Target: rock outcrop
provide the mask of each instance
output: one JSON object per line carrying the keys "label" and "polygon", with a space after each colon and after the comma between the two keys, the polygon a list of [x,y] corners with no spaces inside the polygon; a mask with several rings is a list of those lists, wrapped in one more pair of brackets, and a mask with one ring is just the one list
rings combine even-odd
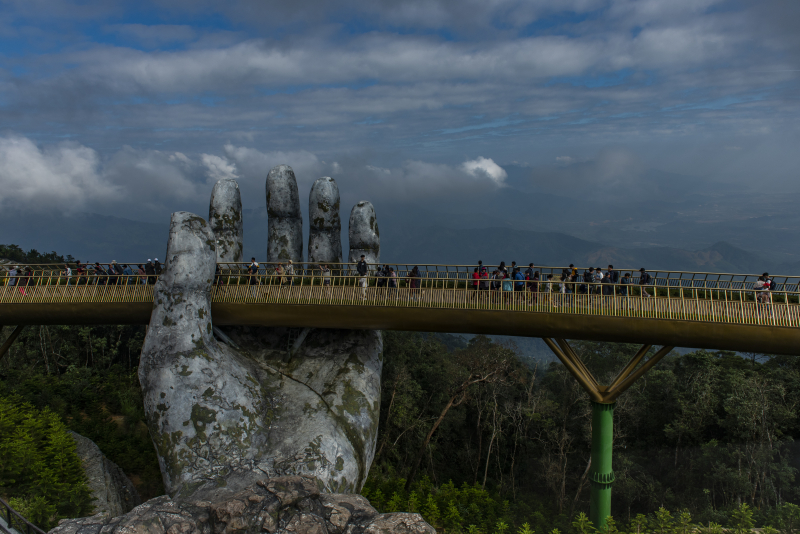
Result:
{"label": "rock outcrop", "polygon": [[362,254],[365,255],[365,260],[370,264],[379,264],[380,260],[380,240],[376,214],[373,205],[367,201],[361,201],[352,208],[349,221],[349,257],[348,261],[352,263],[359,261]]}
{"label": "rock outcrop", "polygon": [[217,182],[213,188],[210,201],[208,222],[215,237],[216,253],[218,262],[243,262],[243,225],[241,196],[238,184],[234,179],[222,179]]}
{"label": "rock outcrop", "polygon": [[269,173],[266,180],[266,198],[268,217],[268,233],[267,262],[284,262],[291,260],[296,263],[302,262],[303,254],[302,214],[300,208],[299,195],[295,176],[291,167],[287,165],[280,165],[273,168]]}
{"label": "rock outcrop", "polygon": [[314,182],[309,197],[309,218],[310,226],[308,250],[308,262],[316,264],[323,263],[342,263],[340,200],[339,190],[335,180],[329,177],[322,177]]}
{"label": "rock outcrop", "polygon": [[117,517],[130,511],[141,503],[141,499],[133,484],[120,468],[106,457],[92,440],[76,433],[70,432],[76,444],[76,452],[81,460],[82,466],[87,478],[88,485],[92,493],[94,509],[96,513],[103,514],[110,518]]}
{"label": "rock outcrop", "polygon": [[124,534],[135,533],[160,534],[302,534],[435,534],[435,530],[417,514],[403,513],[379,514],[362,496],[347,494],[320,494],[316,480],[308,477],[284,477],[259,481],[241,491],[218,500],[174,500],[166,496],[158,497],[139,506],[124,516],[113,518],[101,515],[63,521],[49,534]]}

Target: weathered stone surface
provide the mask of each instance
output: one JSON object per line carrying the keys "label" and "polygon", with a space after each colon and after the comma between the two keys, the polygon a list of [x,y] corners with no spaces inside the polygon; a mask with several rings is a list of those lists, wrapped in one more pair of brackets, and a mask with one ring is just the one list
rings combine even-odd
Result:
{"label": "weathered stone surface", "polygon": [[361,201],[354,206],[351,212],[349,222],[349,262],[358,262],[362,253],[369,264],[378,264],[380,261],[380,240],[377,220],[374,208],[370,202],[366,201]]}
{"label": "weathered stone surface", "polygon": [[155,443],[167,492],[174,497],[215,500],[225,493],[235,492],[267,476],[307,473],[315,475],[321,487],[329,491],[351,492],[360,490],[372,461],[377,433],[382,343],[379,332],[313,330],[294,354],[288,353],[290,330],[240,327],[222,329],[232,345],[218,343],[211,333],[210,293],[216,257],[213,236],[206,222],[191,213],[173,213],[168,246],[168,268],[155,287],[154,307],[141,358],[139,374],[150,431]]}
{"label": "weathered stone surface", "polygon": [[105,514],[112,518],[128,512],[141,503],[141,499],[133,484],[119,467],[107,458],[93,441],[74,432],[70,432],[76,444],[76,451],[81,461],[93,499],[94,512]]}
{"label": "weathered stone surface", "polygon": [[327,177],[322,177],[314,182],[309,197],[309,214],[310,226],[308,250],[308,263],[342,263],[340,204],[340,197],[338,187],[334,179]]}
{"label": "weathered stone surface", "polygon": [[430,525],[423,520],[419,514],[413,513],[395,512],[397,513],[380,514],[373,519],[363,530],[363,534],[424,534],[436,531]]}
{"label": "weathered stone surface", "polygon": [[282,474],[307,474],[315,476],[325,491],[358,492],[366,478],[374,455],[377,437],[380,397],[380,379],[382,367],[382,338],[379,331],[363,331],[312,329],[296,352],[290,353],[287,348],[299,329],[252,327],[220,327],[226,336],[239,348],[239,352],[259,365],[258,377],[262,390],[271,394],[266,397],[273,415],[267,445],[275,461],[269,473]]}
{"label": "weathered stone surface", "polygon": [[229,179],[223,179],[216,182],[211,195],[208,222],[215,236],[217,262],[243,262],[243,228],[241,196],[237,180]]}
{"label": "weathered stone surface", "polygon": [[268,233],[267,262],[278,262],[290,260],[297,263],[302,262],[303,254],[302,214],[300,208],[299,195],[293,170],[287,165],[280,165],[273,168],[269,173],[266,180],[266,197],[268,217]]}
{"label": "weathered stone surface", "polygon": [[[62,521],[50,534],[258,534],[264,532],[271,534],[435,534],[435,530],[417,514],[396,513],[380,514],[361,496],[343,494],[320,494],[316,489],[319,484],[311,477],[283,477],[258,482],[238,492],[213,501],[176,501],[164,496],[150,500],[123,516],[112,518],[101,514],[85,518]],[[287,495],[285,488],[293,488]]]}

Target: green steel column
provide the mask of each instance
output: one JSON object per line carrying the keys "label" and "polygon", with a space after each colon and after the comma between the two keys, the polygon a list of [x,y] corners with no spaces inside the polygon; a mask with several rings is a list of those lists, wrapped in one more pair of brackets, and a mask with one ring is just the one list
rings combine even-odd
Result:
{"label": "green steel column", "polygon": [[612,468],[613,423],[614,403],[607,404],[592,402],[592,446],[591,453],[592,469],[590,477],[591,483],[590,507],[589,518],[597,529],[605,528],[607,517],[611,515],[611,490],[614,479]]}

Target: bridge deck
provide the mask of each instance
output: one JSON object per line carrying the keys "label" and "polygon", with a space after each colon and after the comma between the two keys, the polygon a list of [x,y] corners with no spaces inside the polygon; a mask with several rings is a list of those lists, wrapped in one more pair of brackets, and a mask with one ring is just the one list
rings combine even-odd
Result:
{"label": "bridge deck", "polygon": [[[643,343],[775,353],[796,354],[800,348],[800,308],[797,291],[774,291],[762,294],[766,302],[758,302],[746,279],[739,280],[740,288],[721,287],[719,276],[709,288],[707,276],[703,283],[705,287],[664,284],[646,287],[653,297],[647,297],[637,286],[590,284],[588,293],[544,292],[544,282],[521,291],[475,291],[471,279],[427,274],[418,278],[419,288],[413,288],[403,281],[398,288],[377,287],[375,277],[370,278],[370,286],[363,289],[353,275],[331,276],[331,286],[323,286],[319,274],[287,276],[267,273],[256,278],[259,283],[251,285],[248,275],[225,273],[212,288],[212,314],[216,324],[299,326],[334,328],[408,330],[498,334]],[[27,286],[0,286],[0,324],[148,324],[152,307],[154,286],[142,282],[141,276],[87,279],[80,285],[66,285],[63,277],[43,273],[29,278]]]}

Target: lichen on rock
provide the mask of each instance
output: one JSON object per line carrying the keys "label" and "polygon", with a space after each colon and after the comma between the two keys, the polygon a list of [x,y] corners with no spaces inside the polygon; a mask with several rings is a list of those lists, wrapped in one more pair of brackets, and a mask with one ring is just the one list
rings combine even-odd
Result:
{"label": "lichen on rock", "polygon": [[359,262],[361,254],[365,255],[365,260],[370,264],[380,264],[380,238],[376,214],[373,205],[367,201],[360,201],[352,208],[349,221],[349,262]]}
{"label": "lichen on rock", "polygon": [[295,175],[291,167],[287,165],[278,165],[269,172],[266,181],[266,198],[268,217],[268,233],[267,262],[278,262],[290,260],[294,262],[301,262],[303,258],[302,214],[300,210],[299,195]]}
{"label": "lichen on rock", "polygon": [[329,177],[321,177],[313,183],[309,197],[309,217],[310,225],[308,249],[308,263],[342,263],[340,204],[340,197],[338,187],[334,179]]}
{"label": "lichen on rock", "polygon": [[238,184],[235,179],[222,179],[217,181],[212,191],[210,202],[208,222],[214,234],[218,262],[241,262],[243,258],[243,225],[241,196]]}

